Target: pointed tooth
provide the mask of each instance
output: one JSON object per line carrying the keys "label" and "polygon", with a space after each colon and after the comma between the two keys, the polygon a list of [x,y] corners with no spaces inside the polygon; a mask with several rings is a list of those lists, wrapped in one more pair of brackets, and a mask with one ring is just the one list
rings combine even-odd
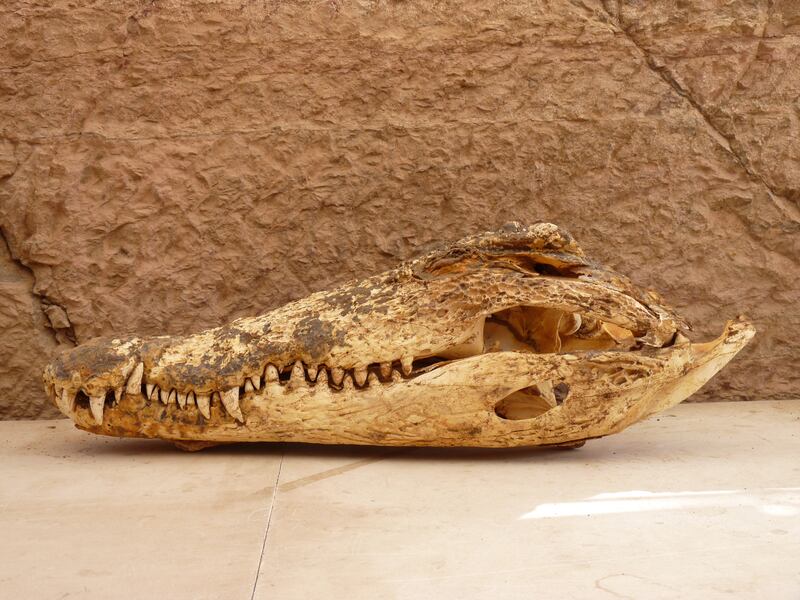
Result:
{"label": "pointed tooth", "polygon": [[181,392],[177,392],[177,402],[180,407],[182,409],[186,407],[187,399],[187,397],[186,393]]}
{"label": "pointed tooth", "polygon": [[388,380],[391,376],[392,368],[391,362],[381,362],[380,365],[380,372],[381,376],[384,380]]}
{"label": "pointed tooth", "polygon": [[199,394],[196,396],[197,406],[201,413],[206,419],[210,419],[210,396],[205,394]]}
{"label": "pointed tooth", "polygon": [[177,393],[175,389],[173,389],[168,393],[167,398],[167,403],[176,403],[177,399]]}
{"label": "pointed tooth", "polygon": [[344,376],[342,386],[343,384],[343,390],[348,391],[352,391],[355,389],[353,380],[351,375],[348,373]]}
{"label": "pointed tooth", "polygon": [[143,363],[138,363],[134,368],[127,382],[125,390],[127,394],[139,394],[140,392],[143,373]]}
{"label": "pointed tooth", "polygon": [[74,411],[76,400],[76,395],[71,393],[66,387],[61,392],[60,401],[61,411],[68,415]]}
{"label": "pointed tooth", "polygon": [[413,365],[413,357],[408,356],[401,358],[401,365],[403,374],[407,376],[411,373]]}
{"label": "pointed tooth", "polygon": [[192,390],[186,394],[186,400],[187,406],[194,406],[196,405],[195,394]]}
{"label": "pointed tooth", "polygon": [[90,397],[90,409],[93,416],[97,425],[103,425],[103,418],[105,395],[101,396],[94,396]]}
{"label": "pointed tooth", "polygon": [[316,379],[318,374],[318,367],[316,366],[309,366],[307,371],[308,379],[313,382],[317,380]]}
{"label": "pointed tooth", "polygon": [[369,386],[373,386],[380,383],[380,381],[377,375],[373,372],[369,372],[367,379],[367,385]]}
{"label": "pointed tooth", "polygon": [[274,365],[270,364],[265,368],[265,382],[275,382],[279,380],[279,374],[277,369]]}
{"label": "pointed tooth", "polygon": [[166,405],[168,404],[168,392],[165,391],[160,388],[156,388],[158,389],[158,394],[161,402]]}
{"label": "pointed tooth", "polygon": [[252,382],[248,377],[246,380],[245,378],[244,389],[244,393],[252,392],[256,390],[255,389]]}
{"label": "pointed tooth", "polygon": [[261,375],[255,375],[250,378],[250,379],[255,390],[258,391],[261,387]]}
{"label": "pointed tooth", "polygon": [[333,367],[331,370],[331,378],[332,382],[336,385],[341,385],[344,375],[344,370],[339,367]]}
{"label": "pointed tooth", "polygon": [[398,383],[402,381],[403,381],[403,377],[399,371],[395,370],[393,370],[391,374],[391,379],[393,383]]}
{"label": "pointed tooth", "polygon": [[291,371],[290,378],[288,384],[289,388],[293,389],[301,387],[307,386],[305,375],[305,370],[304,370],[302,362],[298,360],[295,363]]}
{"label": "pointed tooth", "polygon": [[328,382],[328,376],[327,372],[325,368],[321,368],[316,378],[316,382],[317,386],[327,386]]}
{"label": "pointed tooth", "polygon": [[367,377],[367,371],[366,367],[359,367],[354,369],[354,375],[355,381],[359,386],[363,386],[365,384]]}
{"label": "pointed tooth", "polygon": [[116,406],[120,402],[122,394],[122,388],[117,388],[119,389],[114,389],[114,403]]}
{"label": "pointed tooth", "polygon": [[235,387],[228,390],[221,395],[222,402],[227,412],[242,424],[244,420],[239,403],[239,387]]}
{"label": "pointed tooth", "polygon": [[299,360],[295,362],[291,372],[290,379],[294,382],[298,382],[301,380],[305,381],[305,371],[303,367],[303,363]]}
{"label": "pointed tooth", "polygon": [[153,393],[155,386],[154,384],[147,383],[145,387],[146,387],[146,394],[147,398],[152,400]]}

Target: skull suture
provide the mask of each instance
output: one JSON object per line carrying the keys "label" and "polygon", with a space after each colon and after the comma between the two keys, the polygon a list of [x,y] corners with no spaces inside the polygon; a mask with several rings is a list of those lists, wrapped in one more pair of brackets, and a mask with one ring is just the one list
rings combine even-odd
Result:
{"label": "skull suture", "polygon": [[534,445],[571,445],[616,432],[691,395],[729,361],[754,335],[754,327],[742,318],[728,324],[718,340],[694,345],[681,333],[688,328],[654,293],[640,291],[626,279],[589,261],[569,234],[552,224],[540,223],[527,227],[512,223],[499,230],[466,238],[379,275],[309,296],[265,314],[189,336],[93,340],[64,353],[44,370],[45,388],[62,412],[87,431],[109,435],[168,439],[189,446],[206,442],[287,441],[360,444],[499,447]]}

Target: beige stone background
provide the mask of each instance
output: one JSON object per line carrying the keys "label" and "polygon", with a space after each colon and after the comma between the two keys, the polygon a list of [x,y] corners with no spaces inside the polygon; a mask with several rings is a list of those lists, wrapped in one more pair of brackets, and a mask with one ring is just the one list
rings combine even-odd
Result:
{"label": "beige stone background", "polygon": [[557,222],[572,232],[588,252],[645,286],[657,289],[694,324],[697,338],[718,334],[726,318],[745,312],[755,320],[760,333],[744,353],[694,400],[779,399],[797,395],[800,322],[800,3],[793,0],[713,1],[535,1],[251,2],[7,0],[0,9],[0,417],[52,417],[39,381],[42,364],[59,348],[111,332],[184,333],[264,310],[348,279],[376,273],[436,243],[517,220]]}

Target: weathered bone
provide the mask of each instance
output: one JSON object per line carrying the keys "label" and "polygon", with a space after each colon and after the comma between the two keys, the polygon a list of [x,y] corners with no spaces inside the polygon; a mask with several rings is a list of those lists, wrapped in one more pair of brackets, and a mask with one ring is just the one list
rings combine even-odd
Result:
{"label": "weathered bone", "polygon": [[[721,368],[754,336],[754,327],[743,318],[728,323],[718,340],[693,345],[684,334],[688,326],[651,292],[642,292],[625,278],[590,262],[567,232],[541,222],[527,228],[513,223],[500,230],[466,238],[368,279],[309,296],[261,316],[244,319],[191,336],[94,340],[62,354],[44,370],[45,390],[79,428],[97,433],[168,439],[193,448],[222,442],[259,441],[454,446],[578,445],[585,440],[614,433],[691,395]],[[108,391],[114,391],[115,402],[104,405]]]}

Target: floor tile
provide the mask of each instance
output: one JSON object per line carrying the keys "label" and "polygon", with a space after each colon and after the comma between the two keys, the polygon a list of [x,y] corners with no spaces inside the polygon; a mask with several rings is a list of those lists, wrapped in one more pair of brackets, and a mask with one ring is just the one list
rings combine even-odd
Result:
{"label": "floor tile", "polygon": [[504,451],[287,447],[255,598],[287,600],[313,598],[381,599],[454,598],[649,598],[800,598],[800,402],[685,404],[613,437],[591,441],[579,450],[516,450]]}
{"label": "floor tile", "polygon": [[0,423],[0,532],[0,597],[33,600],[56,598],[155,598],[182,599],[251,598],[274,486],[281,457],[279,446],[220,447],[197,453],[184,453],[160,441],[107,439],[75,430],[67,420]]}

